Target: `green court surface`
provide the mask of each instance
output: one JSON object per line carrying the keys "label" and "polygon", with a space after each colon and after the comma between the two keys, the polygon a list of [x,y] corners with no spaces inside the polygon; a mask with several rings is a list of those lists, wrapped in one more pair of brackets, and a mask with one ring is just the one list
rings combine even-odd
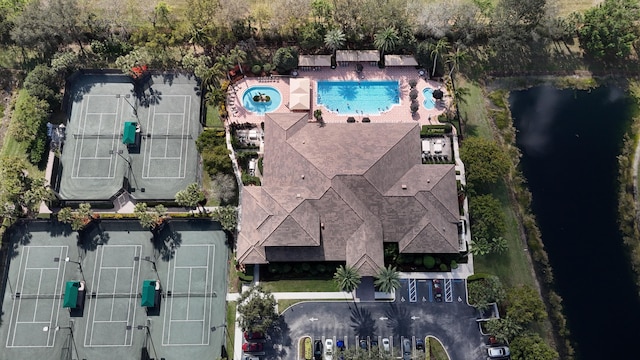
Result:
{"label": "green court surface", "polygon": [[[227,275],[227,250],[224,233],[216,223],[205,221],[171,221],[156,235],[141,229],[137,221],[102,222],[92,225],[81,235],[66,228],[48,223],[33,223],[18,227],[11,232],[13,247],[2,308],[3,313],[0,325],[0,360],[22,359],[145,359],[147,354],[154,359],[190,359],[219,358],[226,337],[225,302]],[[84,283],[84,290],[69,292],[69,283]]]}
{"label": "green court surface", "polygon": [[[198,181],[199,162],[195,142],[202,129],[200,122],[200,108],[201,100],[197,84],[194,78],[176,74],[152,76],[135,87],[129,77],[123,75],[79,74],[73,80],[69,90],[70,108],[62,154],[52,182],[63,200],[108,200],[122,189],[128,190],[134,199],[149,200],[163,200],[174,199],[176,193],[191,183]],[[136,142],[132,144],[130,123],[137,124]]]}

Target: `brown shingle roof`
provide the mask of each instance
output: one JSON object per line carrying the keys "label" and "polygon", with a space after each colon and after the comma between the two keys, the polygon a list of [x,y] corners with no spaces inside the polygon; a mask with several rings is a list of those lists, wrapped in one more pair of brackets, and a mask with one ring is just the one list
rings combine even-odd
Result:
{"label": "brown shingle roof", "polygon": [[345,261],[359,270],[362,275],[374,275],[383,264],[383,242],[398,242],[401,252],[420,253],[454,253],[458,251],[457,222],[459,218],[454,165],[422,165],[420,155],[419,125],[410,123],[382,124],[327,124],[321,127],[314,123],[308,123],[307,114],[270,114],[265,117],[265,136],[264,175],[261,187],[243,187],[244,195],[242,199],[243,215],[237,245],[238,260],[243,263],[278,261]]}

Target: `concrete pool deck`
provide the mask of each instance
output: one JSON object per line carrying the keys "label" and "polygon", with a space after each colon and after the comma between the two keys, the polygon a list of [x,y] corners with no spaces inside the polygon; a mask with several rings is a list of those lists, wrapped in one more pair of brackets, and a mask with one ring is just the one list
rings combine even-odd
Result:
{"label": "concrete pool deck", "polygon": [[[373,122],[393,123],[400,122],[417,122],[422,125],[433,124],[438,124],[437,117],[445,111],[445,107],[439,106],[433,109],[427,109],[423,106],[424,100],[423,90],[426,88],[439,89],[445,92],[445,102],[449,102],[449,96],[443,83],[423,79],[418,75],[418,70],[413,67],[404,67],[380,69],[376,66],[365,66],[361,73],[355,72],[355,66],[339,67],[335,69],[325,68],[315,71],[300,71],[298,76],[311,79],[311,107],[309,114],[313,120],[312,113],[317,109],[322,109],[324,123],[337,123],[346,122],[347,117],[352,116],[359,122],[366,116]],[[396,80],[400,82],[400,104],[393,107],[379,115],[358,115],[340,114],[330,111],[322,105],[317,104],[317,80],[348,80],[352,81],[389,80]],[[282,103],[273,113],[287,113],[292,112],[288,109],[289,99],[289,77],[277,77],[268,78],[248,77],[234,83],[234,89],[230,86],[228,101],[234,104],[229,106],[229,121],[236,123],[243,123],[247,122],[258,124],[264,120],[264,116],[246,110],[242,105],[242,95],[247,88],[254,86],[271,86],[280,91],[282,98]],[[418,81],[417,85],[419,109],[416,115],[412,116],[410,110],[409,86],[408,82],[411,78]]]}

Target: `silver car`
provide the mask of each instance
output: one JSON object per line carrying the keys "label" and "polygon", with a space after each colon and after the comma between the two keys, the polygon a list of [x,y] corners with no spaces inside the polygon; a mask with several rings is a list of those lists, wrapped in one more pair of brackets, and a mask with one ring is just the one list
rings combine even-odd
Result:
{"label": "silver car", "polygon": [[384,352],[390,352],[390,343],[389,338],[383,338],[382,341],[382,345]]}

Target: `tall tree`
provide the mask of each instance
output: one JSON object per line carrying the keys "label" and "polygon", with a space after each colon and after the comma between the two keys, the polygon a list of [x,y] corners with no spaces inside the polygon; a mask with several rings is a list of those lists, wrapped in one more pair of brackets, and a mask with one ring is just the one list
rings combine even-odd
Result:
{"label": "tall tree", "polygon": [[631,54],[633,46],[639,36],[639,31],[637,23],[639,19],[639,11],[640,7],[637,0],[607,0],[602,3],[586,11],[584,17],[584,23],[578,32],[581,47],[587,52],[587,54],[598,60],[608,61],[625,59]]}
{"label": "tall tree", "polygon": [[497,238],[503,235],[506,230],[504,215],[500,201],[490,194],[476,196],[470,197],[469,211],[471,218],[471,233],[474,239],[480,238],[489,239]]}
{"label": "tall tree", "polygon": [[340,265],[337,269],[333,277],[337,284],[339,288],[343,291],[348,292],[352,292],[360,285],[361,277],[355,268],[350,266],[346,266]]}
{"label": "tall tree", "polygon": [[516,360],[554,360],[559,358],[558,353],[550,346],[537,334],[531,334],[529,335],[524,335],[514,338],[510,343],[511,359]]}
{"label": "tall tree", "polygon": [[252,332],[259,332],[266,333],[278,321],[279,317],[275,307],[276,301],[273,295],[268,291],[263,289],[261,285],[253,285],[241,293],[238,301],[237,310],[240,315],[238,323],[243,331]]}
{"label": "tall tree", "polygon": [[495,141],[486,139],[479,137],[467,137],[460,148],[460,156],[465,164],[466,172],[466,177],[468,184],[468,188],[486,187],[499,181],[503,178],[508,175],[510,168],[510,159],[504,150]]}
{"label": "tall tree", "polygon": [[390,293],[399,288],[400,286],[399,273],[395,267],[389,265],[388,267],[384,267],[380,269],[379,273],[375,276],[376,278],[374,284],[380,291]]}
{"label": "tall tree", "polygon": [[336,55],[336,51],[344,47],[346,41],[346,37],[344,33],[341,29],[337,28],[335,29],[329,30],[325,36],[324,41],[325,46],[332,51],[334,56]]}
{"label": "tall tree", "polygon": [[380,61],[384,61],[384,54],[390,52],[396,49],[400,42],[400,38],[397,31],[394,27],[388,27],[381,30],[374,35],[374,45],[380,52]]}
{"label": "tall tree", "polygon": [[444,53],[448,52],[449,44],[447,39],[445,38],[440,38],[436,43],[431,46],[431,55],[433,58],[433,65],[432,76],[435,76],[436,69],[438,58],[438,57],[443,55]]}
{"label": "tall tree", "polygon": [[205,196],[199,185],[197,183],[193,183],[188,185],[185,189],[178,192],[175,196],[175,201],[181,206],[192,208],[196,207],[205,200]]}
{"label": "tall tree", "polygon": [[237,226],[237,208],[233,206],[220,206],[213,210],[212,214],[212,218],[220,223],[224,231],[225,230],[231,232],[235,231]]}
{"label": "tall tree", "polygon": [[246,60],[247,55],[245,51],[244,51],[239,47],[237,46],[230,50],[229,55],[231,59],[232,60],[237,63],[238,66],[241,73],[244,74],[242,67],[242,63]]}
{"label": "tall tree", "polygon": [[161,204],[154,207],[153,211],[149,211],[148,207],[146,203],[137,203],[134,208],[134,215],[138,218],[140,223],[143,228],[147,228],[153,230],[157,228],[167,216],[167,209]]}
{"label": "tall tree", "polygon": [[537,322],[546,318],[546,310],[539,293],[529,286],[523,285],[518,287],[510,288],[507,292],[506,302],[507,306],[507,316],[508,316],[521,325],[526,326],[533,322]]}

